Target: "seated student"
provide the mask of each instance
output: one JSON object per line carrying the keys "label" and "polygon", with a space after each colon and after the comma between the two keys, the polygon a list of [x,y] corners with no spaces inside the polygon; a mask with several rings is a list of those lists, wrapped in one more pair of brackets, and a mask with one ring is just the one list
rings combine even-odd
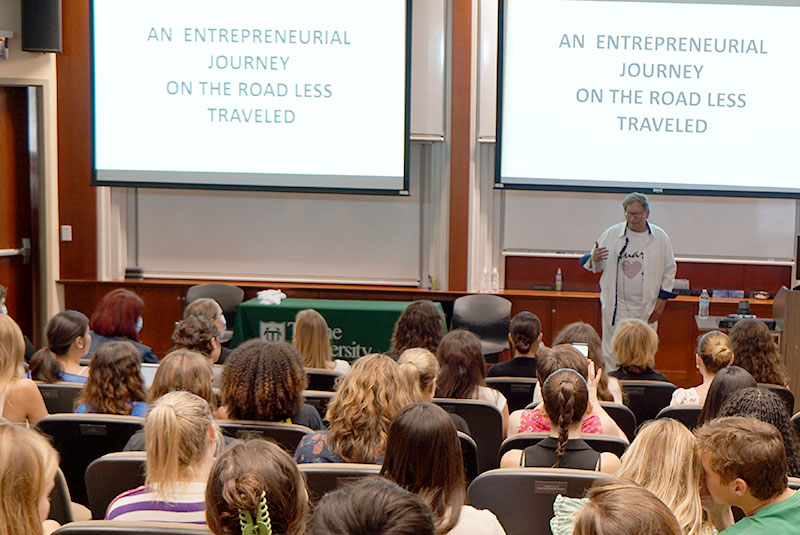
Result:
{"label": "seated student", "polygon": [[126,289],[121,288],[110,291],[103,296],[91,316],[90,321],[91,335],[92,339],[88,354],[90,357],[103,345],[110,342],[128,341],[136,348],[141,360],[147,363],[158,363],[158,359],[150,347],[141,343],[139,334],[143,327],[142,314],[144,303],[138,295]]}
{"label": "seated student", "polygon": [[500,466],[504,468],[521,467],[537,467],[568,468],[600,471],[606,473],[613,473],[620,467],[620,460],[611,452],[598,453],[580,438],[580,429],[585,416],[590,413],[589,398],[589,388],[585,378],[573,369],[561,369],[555,371],[545,379],[543,386],[544,407],[547,416],[553,424],[551,436],[523,450],[511,450],[504,454]]}
{"label": "seated student", "polygon": [[218,417],[225,419],[246,420],[255,420],[267,422],[284,422],[306,426],[313,430],[321,430],[325,427],[317,410],[312,406],[304,403],[303,392],[307,384],[307,379],[298,353],[292,346],[283,342],[271,342],[253,339],[237,347],[231,354],[222,374],[222,405],[217,412]]}
{"label": "seated student", "polygon": [[390,349],[386,354],[395,359],[407,349],[419,347],[427,349],[435,354],[443,336],[444,326],[443,319],[434,303],[428,300],[419,300],[411,303],[404,309],[394,326],[390,344]]}
{"label": "seated student", "polygon": [[514,316],[510,324],[508,339],[514,352],[514,356],[511,360],[494,364],[487,373],[487,377],[498,377],[502,376],[513,377],[536,377],[537,351],[542,340],[541,323],[536,314],[526,311],[522,311]]}
{"label": "seated student", "polygon": [[679,388],[674,391],[669,406],[684,405],[700,405],[704,404],[709,389],[717,373],[728,366],[732,365],[734,358],[730,340],[727,335],[719,331],[710,331],[699,337],[695,356],[696,366],[703,378],[702,384],[688,389]]}
{"label": "seated student", "polygon": [[188,349],[203,354],[212,365],[217,362],[221,353],[221,346],[218,340],[219,331],[215,324],[207,318],[199,316],[190,316],[178,322],[173,331],[172,338],[173,348],[172,346],[171,351],[178,349]]}
{"label": "seated student", "polygon": [[382,478],[376,477],[368,477],[332,492],[327,493],[316,506],[307,533],[309,535],[435,535],[431,512],[419,497]]}
{"label": "seated student", "polygon": [[[538,359],[537,372],[539,377],[548,377],[555,371],[562,368],[569,368],[575,370],[581,375],[588,379],[591,412],[585,415],[580,429],[581,433],[601,433],[619,437],[627,442],[627,438],[616,423],[603,409],[597,397],[597,390],[596,386],[601,376],[600,372],[595,371],[594,362],[586,358],[570,344],[556,345]],[[549,432],[552,428],[541,404],[533,409],[526,409],[515,411],[509,416],[509,436],[514,434],[528,432]]]}
{"label": "seated student", "polygon": [[[193,316],[203,317],[210,320],[214,323],[218,330],[217,340],[221,343],[226,342],[230,337],[230,333],[227,329],[227,323],[221,307],[216,300],[209,298],[200,298],[187,305],[184,311],[183,319]],[[232,350],[223,346],[220,351],[220,355],[216,362],[218,364],[224,363]]]}
{"label": "seated student", "polygon": [[577,511],[573,535],[683,535],[675,517],[665,504],[649,491],[627,480],[621,479],[612,479],[596,484],[587,491],[587,503]]}
{"label": "seated student", "polygon": [[612,348],[616,355],[619,368],[608,374],[620,380],[645,380],[670,382],[667,377],[653,369],[655,362],[654,358],[658,348],[658,335],[648,324],[641,320],[635,319],[629,319],[619,323],[612,338]]}
{"label": "seated student", "polygon": [[92,341],[88,326],[89,322],[87,317],[81,313],[73,310],[68,310],[59,313],[52,317],[46,327],[47,346],[37,351],[31,359],[29,371],[33,380],[51,383],[62,381],[66,382],[83,383],[87,381],[88,368],[80,365],[80,358],[87,354]]}
{"label": "seated student", "polygon": [[[553,340],[553,345],[568,344],[586,344],[588,348],[588,358],[594,362],[596,370],[603,370],[600,382],[598,386],[598,400],[612,403],[623,404],[623,395],[621,386],[618,379],[609,376],[606,372],[606,361],[603,354],[601,338],[592,326],[584,322],[574,322],[567,325],[560,330]],[[535,391],[534,396],[534,402],[538,402],[541,398],[537,400]]]}
{"label": "seated student", "polygon": [[[783,443],[780,433],[774,426],[752,418],[732,417],[715,419],[696,430],[697,448],[700,455],[705,476],[703,489],[711,499],[706,501],[706,508],[715,527],[726,535],[776,535],[797,533],[800,525],[800,495],[787,486],[787,462]],[[742,510],[746,516],[734,524],[730,506],[735,506]]]}
{"label": "seated student", "polygon": [[328,326],[323,316],[314,309],[306,309],[297,313],[295,321],[293,346],[300,352],[305,368],[331,370],[344,374],[349,372],[351,368],[350,364],[345,360],[332,358],[332,350]]}
{"label": "seated student", "polygon": [[738,366],[732,365],[721,370],[717,373],[710,386],[701,412],[698,418],[698,426],[718,417],[721,409],[729,395],[741,389],[751,387],[757,387],[757,383],[750,373]]}
{"label": "seated student", "polygon": [[205,524],[205,493],[208,476],[218,445],[221,434],[214,422],[210,406],[205,400],[188,392],[179,391],[165,394],[155,401],[148,412],[145,424],[147,460],[145,485],[122,493],[111,502],[106,513],[106,520],[160,522],[173,522]]}
{"label": "seated student", "polygon": [[25,348],[25,344],[22,332],[14,320],[8,315],[0,314],[0,415],[7,420],[16,423],[28,423],[33,425],[43,418],[48,415],[42,396],[36,384],[31,380],[24,377],[25,373],[23,363]]}
{"label": "seated student", "polygon": [[420,496],[432,510],[437,534],[459,535],[478,533],[485,535],[506,535],[502,526],[491,511],[477,509],[466,504],[466,486],[461,448],[455,425],[443,409],[431,403],[414,403],[403,408],[391,424],[384,461],[381,470],[381,474],[402,487]]}
{"label": "seated student", "polygon": [[736,364],[749,372],[757,382],[789,387],[787,374],[775,341],[764,323],[753,318],[746,318],[737,322],[730,331],[730,338]]}
{"label": "seated student", "polygon": [[140,370],[141,365],[139,351],[129,342],[107,342],[101,346],[92,358],[87,382],[76,400],[76,413],[92,413],[126,415],[145,417],[147,410],[146,396]]}
{"label": "seated student", "polygon": [[244,441],[238,440],[225,448],[211,468],[206,491],[206,518],[209,529],[216,535],[235,535],[250,534],[301,535],[305,533],[310,509],[305,481],[292,459],[275,443],[262,439],[249,439]]}

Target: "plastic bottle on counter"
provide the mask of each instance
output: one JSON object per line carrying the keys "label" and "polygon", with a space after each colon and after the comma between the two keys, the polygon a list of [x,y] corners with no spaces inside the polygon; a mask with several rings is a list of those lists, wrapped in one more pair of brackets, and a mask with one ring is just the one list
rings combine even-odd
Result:
{"label": "plastic bottle on counter", "polygon": [[709,314],[709,295],[706,289],[704,288],[701,293],[699,297],[699,303],[698,316],[701,318],[707,318]]}
{"label": "plastic bottle on counter", "polygon": [[560,266],[557,270],[555,277],[555,290],[557,291],[561,291],[562,289],[563,278],[561,269]]}

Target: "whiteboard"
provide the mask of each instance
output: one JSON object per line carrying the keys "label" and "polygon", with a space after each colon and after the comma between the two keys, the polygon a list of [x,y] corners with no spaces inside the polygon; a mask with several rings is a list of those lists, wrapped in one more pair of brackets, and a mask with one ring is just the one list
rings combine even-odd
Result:
{"label": "whiteboard", "polygon": [[[796,200],[781,199],[672,196],[649,195],[651,213],[648,221],[662,227],[670,237],[675,255],[681,257],[770,260],[792,260],[794,256],[794,243],[796,232]],[[588,252],[601,232],[610,226],[623,220],[621,201],[625,195],[569,192],[505,191],[504,195],[503,251],[568,252]]]}

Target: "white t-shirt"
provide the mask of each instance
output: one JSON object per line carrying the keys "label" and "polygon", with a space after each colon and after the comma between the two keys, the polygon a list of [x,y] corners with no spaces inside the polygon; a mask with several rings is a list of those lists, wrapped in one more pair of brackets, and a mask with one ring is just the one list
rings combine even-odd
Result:
{"label": "white t-shirt", "polygon": [[502,412],[507,405],[507,401],[503,394],[497,390],[483,386],[479,386],[476,399],[486,401],[494,405]]}
{"label": "white t-shirt", "polygon": [[448,534],[451,535],[506,535],[504,529],[494,514],[488,510],[480,510],[468,505],[462,507],[458,523]]}
{"label": "white t-shirt", "polygon": [[695,388],[692,387],[687,389],[683,389],[679,388],[674,391],[670,402],[670,406],[697,405],[703,405]]}
{"label": "white t-shirt", "polygon": [[350,364],[344,360],[337,359],[333,361],[335,365],[333,371],[341,373],[346,374],[350,372],[351,368]]}
{"label": "white t-shirt", "polygon": [[629,239],[627,246],[620,256],[618,263],[617,296],[617,319],[648,317],[649,313],[643,314],[643,289],[644,283],[645,249],[649,234],[646,230],[642,232],[635,232],[628,229],[626,235]]}

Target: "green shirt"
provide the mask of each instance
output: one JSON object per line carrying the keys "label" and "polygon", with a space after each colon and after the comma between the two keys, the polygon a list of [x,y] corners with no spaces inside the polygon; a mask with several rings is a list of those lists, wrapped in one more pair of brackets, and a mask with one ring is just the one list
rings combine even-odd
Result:
{"label": "green shirt", "polygon": [[760,509],[753,515],[740,520],[733,525],[723,530],[722,535],[777,535],[800,534],[800,492],[796,492],[791,496],[781,501],[766,506]]}

